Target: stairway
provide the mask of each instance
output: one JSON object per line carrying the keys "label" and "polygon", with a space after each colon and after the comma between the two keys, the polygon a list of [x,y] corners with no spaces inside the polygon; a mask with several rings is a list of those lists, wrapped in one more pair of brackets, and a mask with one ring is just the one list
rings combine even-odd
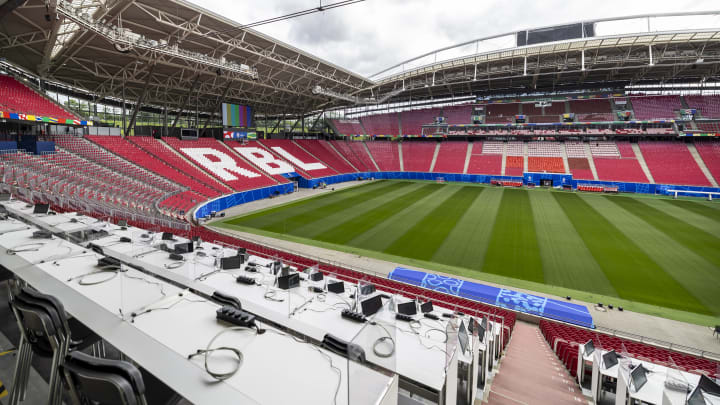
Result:
{"label": "stairway", "polygon": [[564,166],[565,174],[570,174],[569,162],[568,161],[567,151],[564,143],[560,143],[560,148]]}
{"label": "stairway", "polygon": [[528,171],[528,165],[529,167],[528,160],[528,143],[524,142],[523,143],[523,173],[529,172]]}
{"label": "stairway", "polygon": [[718,183],[712,175],[705,163],[702,159],[697,150],[695,145],[692,143],[688,143],[687,146],[689,150],[695,161],[701,170],[713,187],[718,187]]}
{"label": "stairway", "polygon": [[651,173],[645,161],[641,151],[637,143],[631,143],[631,145],[638,161],[644,173],[648,179],[651,184],[655,184],[654,178],[653,178]]}
{"label": "stairway", "polygon": [[434,167],[435,167],[441,144],[442,143],[438,142],[437,141],[433,156],[431,164],[429,171],[432,172],[434,171]]}
{"label": "stairway", "polygon": [[402,142],[398,142],[398,150],[400,167],[400,171],[405,171],[404,168],[403,155],[402,146]]}
{"label": "stairway", "polygon": [[507,143],[505,141],[503,144],[503,149],[501,167],[501,175],[505,177],[506,169],[507,147]]}
{"label": "stairway", "polygon": [[500,368],[492,382],[486,404],[491,405],[520,405],[524,404],[541,405],[574,405],[588,403],[575,381],[552,351],[544,339],[538,325],[517,321]]}
{"label": "stairway", "polygon": [[364,147],[366,152],[375,166],[375,170],[378,172],[380,171],[379,167],[368,147],[366,143],[363,141],[362,143]]}
{"label": "stairway", "polygon": [[599,180],[596,167],[594,163],[594,159],[593,159],[589,144],[588,142],[584,143],[584,144],[586,156],[588,160],[591,171],[593,175],[593,179],[597,181]]}
{"label": "stairway", "polygon": [[[467,172],[471,158],[472,154],[473,144],[472,142],[468,142],[468,146],[465,161],[463,170],[463,174],[467,174]],[[504,169],[504,162],[503,164],[503,171]]]}
{"label": "stairway", "polygon": [[337,155],[351,167],[357,171],[358,172],[362,172],[361,168],[355,167],[344,155],[339,152],[331,142],[326,142],[326,145],[330,147]]}

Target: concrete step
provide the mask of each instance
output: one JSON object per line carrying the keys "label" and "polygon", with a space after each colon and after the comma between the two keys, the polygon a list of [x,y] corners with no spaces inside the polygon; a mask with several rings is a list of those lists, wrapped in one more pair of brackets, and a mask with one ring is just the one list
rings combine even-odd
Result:
{"label": "concrete step", "polygon": [[570,174],[568,158],[567,153],[567,151],[564,143],[561,143],[560,145],[562,160],[563,158],[564,169],[566,174]]}
{"label": "concrete step", "polygon": [[718,187],[718,183],[712,175],[702,158],[697,150],[696,146],[692,143],[688,143],[687,146],[691,154],[702,171],[706,177],[713,187]]}
{"label": "concrete step", "polygon": [[376,162],[368,147],[367,148],[367,144],[363,141],[362,143],[368,155],[375,166],[376,171],[380,171],[379,167]]}
{"label": "concrete step", "polygon": [[503,175],[504,176],[506,172],[506,167],[507,147],[507,143],[503,143],[503,149],[501,167],[501,175]]}
{"label": "concrete step", "polygon": [[589,143],[584,143],[586,155],[589,163],[589,165],[593,175],[593,179],[597,181],[599,179],[594,161],[590,148]]}
{"label": "concrete step", "polygon": [[653,177],[645,161],[641,151],[637,143],[631,143],[632,148],[635,153],[637,160],[650,183],[654,184],[655,182]]}
{"label": "concrete step", "polygon": [[432,172],[433,172],[435,167],[441,144],[439,141],[436,145],[434,152],[434,153],[429,171]]}
{"label": "concrete step", "polygon": [[524,142],[523,145],[523,173],[528,172],[528,143]]}
{"label": "concrete step", "polygon": [[465,161],[463,170],[463,174],[467,174],[467,172],[472,154],[473,144],[472,142],[468,142],[468,146]]}
{"label": "concrete step", "polygon": [[402,146],[402,142],[398,142],[398,151],[399,155],[400,169],[401,171],[405,171],[404,168],[403,155]]}

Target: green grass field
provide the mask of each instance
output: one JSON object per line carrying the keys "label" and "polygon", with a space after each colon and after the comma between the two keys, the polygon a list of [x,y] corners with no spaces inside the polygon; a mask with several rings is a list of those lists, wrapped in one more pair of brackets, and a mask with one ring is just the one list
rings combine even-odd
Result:
{"label": "green grass field", "polygon": [[244,231],[421,267],[428,269],[561,296],[570,295],[584,301],[614,303],[632,310],[705,325],[717,325],[720,312],[720,204],[699,200],[676,200],[641,195],[615,196],[544,190],[503,189],[478,185],[399,181],[378,181],[224,220],[215,226]]}

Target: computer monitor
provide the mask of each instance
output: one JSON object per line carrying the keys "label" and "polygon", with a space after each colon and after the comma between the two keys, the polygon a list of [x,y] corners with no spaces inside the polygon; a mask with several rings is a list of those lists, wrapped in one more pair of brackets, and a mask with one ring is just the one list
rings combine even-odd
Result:
{"label": "computer monitor", "polygon": [[240,256],[234,256],[230,257],[225,257],[220,259],[220,265],[221,269],[226,270],[237,269],[241,267],[242,261]]}
{"label": "computer monitor", "polygon": [[421,304],[420,307],[422,313],[428,313],[433,312],[433,303],[430,301],[428,301]]}
{"label": "computer monitor", "polygon": [[704,392],[712,394],[720,397],[720,385],[705,375],[701,375],[698,385]]}
{"label": "computer monitor", "polygon": [[48,204],[39,203],[34,205],[33,214],[47,214],[49,211],[50,205]]}
{"label": "computer monitor", "polygon": [[630,374],[632,385],[637,393],[640,389],[644,386],[647,381],[647,370],[640,364],[633,369]]}
{"label": "computer monitor", "polygon": [[466,329],[464,321],[461,321],[458,334],[458,338],[460,345],[460,346],[462,353],[466,353],[468,348],[468,336],[467,329]]}
{"label": "computer monitor", "polygon": [[604,354],[602,357],[603,362],[605,369],[609,369],[618,364],[618,357],[617,353],[613,350]]}
{"label": "computer monitor", "polygon": [[584,353],[586,356],[592,354],[595,350],[594,344],[592,340],[590,340],[584,344]]}
{"label": "computer monitor", "polygon": [[411,302],[401,303],[397,305],[397,312],[401,314],[410,315],[415,315],[417,312],[417,307],[415,301],[409,301]]}
{"label": "computer monitor", "polygon": [[382,300],[379,294],[365,300],[361,302],[362,313],[366,316],[370,316],[378,312],[382,307]]}
{"label": "computer monitor", "polygon": [[344,282],[340,281],[329,281],[327,284],[327,288],[328,292],[329,292],[337,294],[341,294],[345,292],[344,286]]}
{"label": "computer monitor", "polygon": [[174,240],[173,235],[172,233],[168,232],[163,232],[162,234],[162,238],[160,239],[170,241]]}
{"label": "computer monitor", "polygon": [[194,246],[192,242],[189,242],[185,243],[178,243],[174,245],[174,253],[180,254],[184,254],[193,252],[194,248]]}

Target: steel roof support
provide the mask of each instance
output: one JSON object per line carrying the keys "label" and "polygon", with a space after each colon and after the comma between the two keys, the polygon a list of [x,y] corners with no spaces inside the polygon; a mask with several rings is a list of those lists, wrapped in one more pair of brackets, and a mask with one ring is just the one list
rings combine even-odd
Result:
{"label": "steel roof support", "polygon": [[188,90],[187,95],[184,99],[183,103],[177,114],[172,126],[170,129],[173,130],[176,126],[180,118],[191,98],[192,94],[196,87],[199,82],[199,75],[197,75],[193,81],[193,83],[190,89]]}
{"label": "steel roof support", "polygon": [[130,128],[134,127],[137,115],[140,109],[144,102],[146,95],[148,91],[148,85],[152,77],[153,72],[156,64],[152,64],[146,76],[145,85],[143,88],[142,92],[138,98],[136,104],[134,108],[128,124],[126,128],[126,133],[130,134]]}

